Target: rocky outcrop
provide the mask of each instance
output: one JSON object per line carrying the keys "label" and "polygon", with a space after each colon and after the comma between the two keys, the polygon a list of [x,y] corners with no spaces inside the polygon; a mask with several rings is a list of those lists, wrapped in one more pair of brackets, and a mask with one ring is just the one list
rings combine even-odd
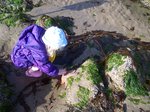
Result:
{"label": "rocky outcrop", "polygon": [[100,87],[100,82],[102,87],[103,83],[102,85],[102,79],[98,69],[97,66],[93,60],[89,59],[85,61],[76,71],[77,74],[75,76],[67,78],[68,84],[66,91],[66,102],[69,104],[74,105],[80,108],[82,108],[86,106],[87,106],[88,102],[96,96],[98,92],[98,84]]}
{"label": "rocky outcrop", "polygon": [[[133,60],[130,56],[121,54],[122,53],[112,53],[108,58],[106,64],[106,76],[107,74],[109,78],[110,76],[110,80],[108,81],[113,82],[113,85],[112,83],[108,86],[114,86],[114,87],[116,90],[120,90],[125,91],[125,85],[126,87],[124,79],[125,75],[128,71],[133,70],[135,73],[136,71],[136,66],[135,68]],[[112,88],[114,88],[112,87],[110,87]]]}

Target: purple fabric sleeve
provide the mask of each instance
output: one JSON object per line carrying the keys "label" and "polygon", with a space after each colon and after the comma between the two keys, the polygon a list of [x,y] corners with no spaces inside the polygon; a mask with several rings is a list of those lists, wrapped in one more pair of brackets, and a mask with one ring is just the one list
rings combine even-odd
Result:
{"label": "purple fabric sleeve", "polygon": [[48,58],[44,43],[42,42],[41,37],[44,35],[45,31],[42,27],[35,25],[31,25],[23,30],[16,45],[13,50],[11,54],[11,59],[14,64],[18,67],[25,68],[27,68],[34,65],[36,66],[43,72],[50,76],[54,76],[53,77],[58,75],[58,70],[52,63],[48,61]]}

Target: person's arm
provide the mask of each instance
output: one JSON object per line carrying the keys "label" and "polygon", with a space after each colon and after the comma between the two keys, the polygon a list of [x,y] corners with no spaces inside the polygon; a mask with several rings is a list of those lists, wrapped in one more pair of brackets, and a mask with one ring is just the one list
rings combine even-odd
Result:
{"label": "person's arm", "polygon": [[59,72],[58,68],[53,65],[52,63],[48,62],[48,63],[41,66],[40,69],[42,71],[48,75],[53,77],[58,76],[58,72]]}

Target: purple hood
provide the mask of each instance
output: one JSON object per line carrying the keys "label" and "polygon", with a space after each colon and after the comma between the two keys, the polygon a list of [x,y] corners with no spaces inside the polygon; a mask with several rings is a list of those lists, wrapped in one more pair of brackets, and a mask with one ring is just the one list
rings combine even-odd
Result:
{"label": "purple hood", "polygon": [[35,25],[31,25],[23,30],[20,36],[18,41],[13,49],[12,53],[11,54],[11,59],[12,61],[17,67],[22,68],[27,68],[34,65],[36,66],[43,72],[50,76],[57,76],[58,72],[58,70],[50,61],[49,63],[48,57],[45,46],[42,40],[43,39],[41,39],[45,32],[45,28],[44,30],[42,27]]}

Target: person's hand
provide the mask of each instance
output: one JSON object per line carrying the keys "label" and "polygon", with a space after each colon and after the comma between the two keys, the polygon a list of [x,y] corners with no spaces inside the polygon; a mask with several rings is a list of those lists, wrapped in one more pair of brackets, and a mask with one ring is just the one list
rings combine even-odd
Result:
{"label": "person's hand", "polygon": [[62,75],[61,80],[61,84],[64,84],[66,88],[67,86],[67,79],[70,77],[72,77],[76,75],[75,71],[74,71],[70,72],[70,73],[66,75]]}
{"label": "person's hand", "polygon": [[66,69],[59,69],[59,71],[58,75],[65,75],[67,73]]}
{"label": "person's hand", "polygon": [[66,75],[62,75],[61,80],[61,84],[65,84],[65,88],[67,85],[67,80],[68,76]]}

